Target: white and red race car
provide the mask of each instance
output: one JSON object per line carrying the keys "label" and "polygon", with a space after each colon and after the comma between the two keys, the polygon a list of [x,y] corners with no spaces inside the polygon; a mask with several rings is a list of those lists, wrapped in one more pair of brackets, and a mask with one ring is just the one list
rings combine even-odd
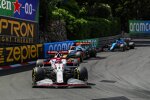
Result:
{"label": "white and red race car", "polygon": [[76,65],[72,64],[72,66],[68,65],[67,62],[66,58],[62,58],[62,54],[59,52],[57,52],[54,57],[55,58],[52,58],[47,61],[45,61],[42,59],[37,60],[35,69],[34,67],[32,73],[32,79],[33,85],[31,86],[36,87],[87,87],[88,73],[86,68]]}

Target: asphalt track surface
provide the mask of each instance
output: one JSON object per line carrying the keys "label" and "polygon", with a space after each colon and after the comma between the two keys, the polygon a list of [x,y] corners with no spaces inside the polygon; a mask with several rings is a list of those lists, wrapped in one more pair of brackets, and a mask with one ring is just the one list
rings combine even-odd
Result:
{"label": "asphalt track surface", "polygon": [[150,100],[150,47],[136,47],[135,49],[123,52],[102,52],[98,54],[97,58],[92,58],[88,60],[86,60],[80,65],[87,67],[89,72],[89,79],[88,81],[91,86],[91,88],[68,88],[70,89],[62,88],[32,88],[31,81],[31,70],[28,70],[23,72],[13,73],[6,75],[4,74],[0,76],[0,100]]}

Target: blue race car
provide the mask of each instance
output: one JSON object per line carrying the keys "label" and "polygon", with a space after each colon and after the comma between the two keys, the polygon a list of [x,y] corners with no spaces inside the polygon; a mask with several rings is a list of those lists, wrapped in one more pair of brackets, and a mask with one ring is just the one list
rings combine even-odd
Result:
{"label": "blue race car", "polygon": [[109,49],[110,51],[114,51],[116,49],[120,49],[121,51],[125,51],[127,49],[127,45],[125,41],[124,40],[119,38],[120,39],[118,39],[113,43],[111,45]]}
{"label": "blue race car", "polygon": [[135,44],[132,40],[131,38],[120,38],[122,39],[126,42],[128,49],[134,49],[135,48]]}

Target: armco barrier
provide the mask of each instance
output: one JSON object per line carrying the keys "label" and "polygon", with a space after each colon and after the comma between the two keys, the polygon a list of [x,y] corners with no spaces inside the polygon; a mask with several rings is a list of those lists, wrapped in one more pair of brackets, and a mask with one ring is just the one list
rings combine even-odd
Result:
{"label": "armco barrier", "polygon": [[113,42],[117,39],[121,37],[121,35],[117,35],[115,36],[105,37],[99,38],[99,44],[98,42],[99,46],[97,46],[101,49],[105,46],[112,43]]}
{"label": "armco barrier", "polygon": [[[45,59],[48,57],[47,52],[47,51],[51,50],[49,51],[57,50],[55,51],[62,50],[68,50],[70,46],[74,45],[75,42],[92,42],[93,47],[100,48],[102,48],[105,44],[109,44],[121,36],[122,35],[118,35],[116,36],[107,37],[99,38],[90,39],[82,40],[70,41],[58,42],[46,43],[43,45],[44,44],[29,45],[21,46],[5,47],[1,47],[0,50],[0,70],[9,69],[19,67],[25,66],[29,64],[35,64],[36,59],[43,58],[43,54]],[[44,55],[43,53],[44,50]]]}
{"label": "armco barrier", "polygon": [[96,47],[99,51],[104,46],[108,44],[110,44],[115,40],[121,36],[122,35],[118,35],[114,36],[106,37],[99,38],[89,39],[81,40],[69,41],[59,42],[45,43],[44,46],[44,58],[48,58],[50,56],[46,53],[49,51],[55,51],[64,50],[68,50],[70,46],[74,45],[75,42],[91,42],[93,47]]}

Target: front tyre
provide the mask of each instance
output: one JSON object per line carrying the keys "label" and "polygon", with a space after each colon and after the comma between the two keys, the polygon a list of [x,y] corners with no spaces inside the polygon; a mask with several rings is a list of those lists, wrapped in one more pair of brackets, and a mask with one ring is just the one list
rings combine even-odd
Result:
{"label": "front tyre", "polygon": [[32,71],[32,77],[33,85],[37,83],[36,82],[44,79],[44,69],[40,67],[35,67]]}
{"label": "front tyre", "polygon": [[120,45],[121,50],[123,53],[126,49],[126,46],[122,44],[123,45]]}
{"label": "front tyre", "polygon": [[86,68],[84,67],[78,67],[75,69],[75,73],[73,74],[75,74],[75,78],[83,81],[87,81],[88,79],[88,72]]}

